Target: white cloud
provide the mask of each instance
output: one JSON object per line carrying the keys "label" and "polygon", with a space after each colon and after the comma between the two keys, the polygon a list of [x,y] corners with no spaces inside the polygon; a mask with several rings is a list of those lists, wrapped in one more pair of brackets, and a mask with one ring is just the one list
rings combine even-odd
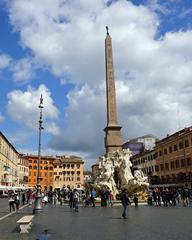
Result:
{"label": "white cloud", "polygon": [[48,88],[44,85],[40,85],[38,89],[34,89],[30,87],[29,86],[27,90],[23,92],[19,90],[15,90],[9,93],[8,96],[8,102],[7,109],[8,113],[14,121],[18,122],[22,124],[23,124],[31,129],[36,130],[38,126],[39,114],[39,108],[38,110],[39,100],[42,93],[44,101],[43,115],[44,125],[45,131],[49,132],[53,134],[57,134],[58,132],[58,128],[53,120],[57,119],[59,114],[58,109],[55,107],[53,99],[51,97],[51,93]]}
{"label": "white cloud", "polygon": [[104,62],[104,44],[105,26],[109,24],[109,30],[113,40],[113,50],[117,88],[117,98],[119,117],[119,121],[123,126],[122,132],[125,140],[131,137],[148,133],[153,133],[162,137],[168,133],[178,130],[178,125],[182,127],[191,124],[192,117],[191,113],[192,89],[191,85],[192,65],[192,31],[169,32],[160,39],[155,39],[159,24],[158,16],[154,13],[158,10],[165,13],[168,10],[159,5],[159,1],[152,1],[150,8],[142,6],[135,6],[129,1],[116,1],[107,8],[106,1],[89,1],[81,0],[77,1],[47,0],[38,1],[12,0],[10,8],[10,18],[15,30],[20,32],[22,47],[29,48],[39,63],[48,67],[53,74],[60,77],[62,84],[67,81],[73,82],[77,86],[68,96],[69,104],[65,111],[66,115],[59,135],[51,141],[51,146],[60,150],[92,152],[102,153],[104,146],[104,133],[102,129],[105,127],[105,103],[104,81],[105,77]]}
{"label": "white cloud", "polygon": [[8,55],[4,54],[1,53],[0,56],[0,70],[2,70],[10,66],[11,62],[11,59]]}
{"label": "white cloud", "polygon": [[12,66],[11,70],[13,73],[13,80],[16,82],[27,82],[32,79],[35,75],[35,71],[36,69],[35,64],[33,59],[29,58],[24,58],[17,61],[16,60]]}

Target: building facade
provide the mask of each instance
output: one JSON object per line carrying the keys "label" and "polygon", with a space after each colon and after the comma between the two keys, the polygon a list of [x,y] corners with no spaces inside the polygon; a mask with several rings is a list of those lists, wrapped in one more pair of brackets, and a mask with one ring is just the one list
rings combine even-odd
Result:
{"label": "building facade", "polygon": [[71,155],[72,156],[66,155],[62,156],[57,156],[57,160],[56,158],[53,163],[54,167],[54,189],[70,188],[72,189],[76,188],[81,189],[83,189],[84,181],[84,164],[83,160],[79,157]]}
{"label": "building facade", "polygon": [[132,156],[131,158],[131,162],[132,162],[134,167],[142,170],[145,176],[149,176],[156,175],[156,160],[155,151],[153,150],[149,151],[149,150],[140,154]]}
{"label": "building facade", "polygon": [[19,182],[19,186],[22,186],[27,187],[28,185],[29,168],[28,160],[22,157],[24,156],[21,154],[19,155],[18,170]]}
{"label": "building facade", "polygon": [[3,134],[4,133],[0,132],[0,185],[7,186],[18,186],[19,182],[18,171],[19,153],[17,151],[14,147]]}
{"label": "building facade", "polygon": [[185,128],[165,138],[158,142],[155,147],[156,163],[156,173],[158,177],[158,180],[160,183],[179,184],[183,185],[187,183],[191,186],[192,180],[192,127],[188,127],[190,128]]}
{"label": "building facade", "polygon": [[[55,157],[49,156],[41,156],[40,170],[41,176],[41,183],[42,191],[49,190],[53,190],[54,182],[54,180],[53,162],[55,159]],[[26,155],[22,157],[28,161],[29,172],[28,183],[28,185],[31,187],[36,187],[37,185],[38,164],[38,156],[36,155]]]}

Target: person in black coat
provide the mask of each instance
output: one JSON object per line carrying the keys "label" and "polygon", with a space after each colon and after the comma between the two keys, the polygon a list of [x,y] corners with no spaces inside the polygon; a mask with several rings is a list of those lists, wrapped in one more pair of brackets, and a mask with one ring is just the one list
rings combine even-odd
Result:
{"label": "person in black coat", "polygon": [[127,208],[130,203],[129,196],[128,198],[128,193],[126,189],[124,189],[121,194],[121,200],[123,208],[123,211],[122,216],[125,220],[127,217]]}

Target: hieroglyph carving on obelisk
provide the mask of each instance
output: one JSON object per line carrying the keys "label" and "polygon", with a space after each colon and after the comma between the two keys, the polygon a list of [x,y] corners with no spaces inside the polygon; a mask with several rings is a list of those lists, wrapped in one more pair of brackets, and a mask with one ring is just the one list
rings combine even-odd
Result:
{"label": "hieroglyph carving on obelisk", "polygon": [[115,82],[114,77],[113,57],[112,50],[112,41],[108,31],[108,27],[106,27],[107,31],[107,34],[105,40],[105,52],[106,72],[106,87],[107,107],[107,125],[105,129],[104,128],[105,134],[105,141],[106,155],[107,155],[111,152],[119,149],[120,151],[122,148],[122,139],[120,129],[121,131],[121,126],[118,125],[117,117],[116,102]]}

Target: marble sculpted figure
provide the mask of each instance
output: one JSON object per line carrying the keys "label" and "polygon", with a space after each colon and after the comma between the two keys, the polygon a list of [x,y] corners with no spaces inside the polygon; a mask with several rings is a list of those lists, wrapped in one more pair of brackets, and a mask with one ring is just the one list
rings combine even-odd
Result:
{"label": "marble sculpted figure", "polygon": [[132,155],[130,150],[128,149],[124,149],[122,150],[118,150],[111,153],[108,157],[104,156],[100,157],[99,164],[99,170],[100,172],[95,181],[94,185],[99,189],[103,189],[107,188],[111,190],[115,196],[120,193],[121,189],[127,188],[129,192],[132,192],[142,190],[147,188],[149,184],[148,183],[148,178],[144,176],[143,172],[142,171],[138,169],[132,170],[132,164],[130,160],[131,155]]}

